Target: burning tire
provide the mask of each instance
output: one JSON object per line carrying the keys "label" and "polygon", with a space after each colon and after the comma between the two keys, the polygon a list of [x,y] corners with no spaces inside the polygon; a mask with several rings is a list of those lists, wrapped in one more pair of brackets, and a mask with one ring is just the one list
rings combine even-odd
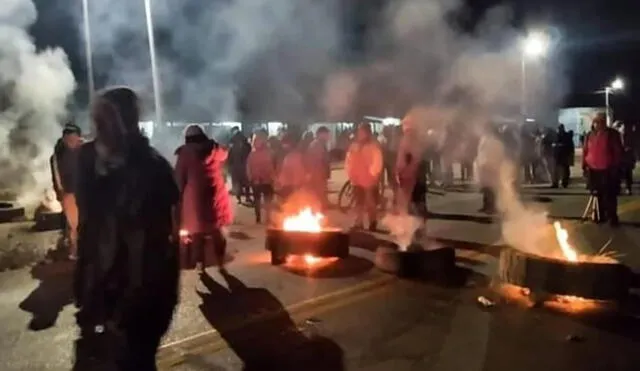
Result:
{"label": "burning tire", "polygon": [[25,211],[23,207],[16,206],[12,203],[8,202],[0,202],[0,223],[6,223],[16,221],[25,218]]}
{"label": "burning tire", "polygon": [[400,251],[397,246],[381,246],[376,249],[375,262],[376,267],[382,271],[396,275],[403,278],[429,278],[442,279],[446,280],[452,277],[455,266],[455,250],[452,248],[444,247],[431,250],[415,249],[408,249],[408,251]]}
{"label": "burning tire", "polygon": [[315,257],[332,257],[345,258],[349,256],[349,236],[340,230],[323,230],[319,232],[291,231],[287,231],[282,229],[268,229],[266,235],[265,248],[271,252],[271,265],[279,265],[284,263],[288,255],[311,255]]}
{"label": "burning tire", "polygon": [[526,253],[515,249],[503,249],[500,255],[498,277],[501,283],[513,285],[535,294],[576,297],[593,300],[610,301],[623,300],[628,294],[632,279],[631,271],[624,265],[613,262],[568,261],[543,257]]}

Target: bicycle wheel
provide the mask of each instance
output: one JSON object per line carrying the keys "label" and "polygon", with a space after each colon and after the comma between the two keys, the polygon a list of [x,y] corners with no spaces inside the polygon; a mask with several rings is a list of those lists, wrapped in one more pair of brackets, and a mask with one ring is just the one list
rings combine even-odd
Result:
{"label": "bicycle wheel", "polygon": [[355,202],[353,187],[349,181],[346,181],[342,187],[339,193],[338,198],[338,207],[342,212],[346,212],[351,209]]}

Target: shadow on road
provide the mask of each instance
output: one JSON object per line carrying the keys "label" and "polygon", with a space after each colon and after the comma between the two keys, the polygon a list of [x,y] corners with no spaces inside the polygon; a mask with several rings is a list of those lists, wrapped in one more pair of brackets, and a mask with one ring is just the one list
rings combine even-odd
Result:
{"label": "shadow on road", "polygon": [[373,264],[370,260],[351,255],[345,259],[340,259],[327,265],[316,268],[310,268],[305,264],[286,264],[282,267],[287,271],[300,276],[319,278],[342,278],[360,275],[365,273],[372,269]]}
{"label": "shadow on road", "polygon": [[[336,343],[327,338],[316,336],[307,336],[300,331],[278,299],[265,288],[250,288],[231,274],[221,272],[229,288],[226,288],[205,274],[200,276],[203,283],[210,293],[198,292],[202,300],[200,308],[205,318],[243,362],[245,371],[262,370],[298,370],[337,371],[344,370],[343,351]],[[238,322],[243,322],[244,326],[238,327]]]}
{"label": "shadow on road", "polygon": [[59,314],[64,307],[72,303],[73,299],[72,281],[73,281],[73,262],[64,261],[48,264],[42,264],[32,267],[31,274],[33,278],[40,281],[39,285],[19,304],[19,308],[32,314],[32,318],[28,326],[31,331],[40,331],[52,327],[57,320]]}

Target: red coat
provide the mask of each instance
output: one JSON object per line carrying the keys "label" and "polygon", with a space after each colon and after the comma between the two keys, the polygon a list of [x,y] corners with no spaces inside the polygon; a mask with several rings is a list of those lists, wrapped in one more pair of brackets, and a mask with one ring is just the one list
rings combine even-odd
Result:
{"label": "red coat", "polygon": [[222,165],[226,159],[226,151],[218,148],[213,141],[199,143],[187,143],[176,150],[177,159],[175,171],[177,180],[181,195],[180,209],[181,223],[181,228],[192,234],[201,233],[211,233],[214,228],[230,224],[232,215],[229,197],[222,172]]}
{"label": "red coat", "polygon": [[620,134],[615,130],[610,128],[606,128],[599,132],[592,132],[588,135],[583,148],[583,161],[587,168],[597,170],[603,170],[620,166],[623,152],[622,140]]}

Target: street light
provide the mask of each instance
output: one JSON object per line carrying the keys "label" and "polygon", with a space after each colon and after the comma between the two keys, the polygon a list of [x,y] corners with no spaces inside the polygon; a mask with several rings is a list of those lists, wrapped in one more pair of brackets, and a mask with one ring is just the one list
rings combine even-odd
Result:
{"label": "street light", "polygon": [[532,59],[540,58],[547,54],[550,42],[549,37],[544,32],[532,32],[524,39],[522,44],[521,67],[521,112],[523,123],[527,116],[527,102],[526,67],[527,58]]}
{"label": "street light", "polygon": [[160,84],[157,66],[154,34],[153,29],[152,9],[150,0],[144,0],[145,14],[148,38],[149,49],[151,64],[152,80],[154,92],[154,100],[156,121],[156,125],[163,125],[162,121],[163,117],[161,97]]}
{"label": "street light", "polygon": [[624,87],[624,83],[622,79],[618,77],[608,86],[604,88],[605,96],[606,114],[607,126],[611,126],[610,104],[610,100],[609,95],[614,93],[616,91],[622,90]]}
{"label": "street light", "polygon": [[89,15],[89,9],[88,0],[82,0],[83,22],[83,27],[85,46],[85,53],[87,72],[88,94],[89,104],[92,101],[95,88],[93,68],[91,35]]}

